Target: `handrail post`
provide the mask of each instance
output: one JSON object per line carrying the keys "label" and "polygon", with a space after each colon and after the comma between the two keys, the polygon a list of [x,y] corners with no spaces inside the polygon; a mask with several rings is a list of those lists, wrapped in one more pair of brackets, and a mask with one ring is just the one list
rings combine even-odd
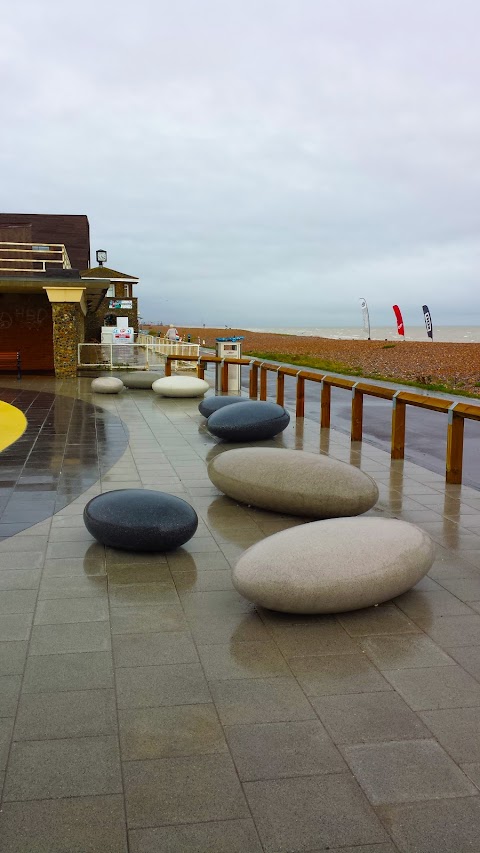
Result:
{"label": "handrail post", "polygon": [[205,378],[205,363],[201,361],[200,357],[197,362],[197,376],[200,380]]}
{"label": "handrail post", "polygon": [[447,442],[446,463],[446,482],[449,484],[461,484],[462,480],[463,452],[464,426],[464,418],[455,414],[456,403],[453,403],[448,412]]}
{"label": "handrail post", "polygon": [[297,382],[296,387],[296,418],[304,418],[305,390],[305,380],[303,376],[301,376],[301,370],[296,375]]}
{"label": "handrail post", "polygon": [[165,377],[171,376],[172,374],[172,367],[170,357],[169,355],[166,356],[165,369]]}
{"label": "handrail post", "polygon": [[391,443],[391,459],[404,459],[405,447],[406,415],[406,403],[398,396],[402,391],[397,391],[392,400],[392,420]]}
{"label": "handrail post", "polygon": [[262,363],[260,367],[260,396],[259,398],[262,402],[267,400],[267,370]]}
{"label": "handrail post", "polygon": [[331,385],[323,379],[321,385],[321,420],[320,424],[321,428],[330,428],[331,412]]}
{"label": "handrail post", "polygon": [[250,364],[249,387],[249,395],[250,399],[257,399],[258,395],[258,365],[254,360]]}
{"label": "handrail post", "polygon": [[229,364],[223,359],[221,363],[221,388],[223,393],[228,393],[229,373]]}
{"label": "handrail post", "polygon": [[277,404],[283,406],[284,404],[284,395],[285,375],[281,371],[280,365],[277,369],[277,379],[276,402]]}
{"label": "handrail post", "polygon": [[352,388],[352,399],[351,422],[351,441],[362,441],[363,429],[363,394],[357,387],[358,383],[355,383]]}

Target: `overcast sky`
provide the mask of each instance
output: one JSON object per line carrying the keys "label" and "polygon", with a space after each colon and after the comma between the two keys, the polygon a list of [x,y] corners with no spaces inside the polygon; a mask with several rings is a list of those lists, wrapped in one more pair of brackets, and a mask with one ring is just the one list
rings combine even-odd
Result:
{"label": "overcast sky", "polygon": [[89,0],[76,4],[58,0],[24,0],[4,6],[1,17],[0,62],[2,131],[0,139],[1,209],[6,212],[81,213],[89,215],[92,250],[106,248],[109,266],[139,276],[140,314],[148,321],[247,327],[362,325],[358,297],[366,297],[373,325],[394,325],[392,303],[400,304],[407,325],[422,325],[421,304],[428,303],[436,324],[480,324],[480,50],[480,4],[474,0],[143,0],[128,5]]}

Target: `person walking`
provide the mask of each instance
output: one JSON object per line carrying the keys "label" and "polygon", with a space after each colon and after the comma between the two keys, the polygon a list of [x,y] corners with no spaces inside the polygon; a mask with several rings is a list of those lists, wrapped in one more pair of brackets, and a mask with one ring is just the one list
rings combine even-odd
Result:
{"label": "person walking", "polygon": [[181,339],[177,330],[172,323],[170,326],[166,333],[165,338],[170,342],[175,343]]}

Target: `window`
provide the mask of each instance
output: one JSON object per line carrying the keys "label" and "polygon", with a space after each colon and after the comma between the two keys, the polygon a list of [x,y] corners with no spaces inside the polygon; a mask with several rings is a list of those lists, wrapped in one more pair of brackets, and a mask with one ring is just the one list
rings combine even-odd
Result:
{"label": "window", "polygon": [[130,285],[128,284],[124,284],[124,297],[130,297]]}
{"label": "window", "polygon": [[114,286],[113,284],[109,286],[106,295],[108,297],[115,297],[115,284]]}

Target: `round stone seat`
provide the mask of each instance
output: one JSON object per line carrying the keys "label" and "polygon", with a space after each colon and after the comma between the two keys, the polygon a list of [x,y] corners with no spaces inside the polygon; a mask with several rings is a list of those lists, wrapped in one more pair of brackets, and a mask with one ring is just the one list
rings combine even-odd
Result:
{"label": "round stone seat", "polygon": [[277,448],[252,447],[230,450],[219,454],[208,464],[208,475],[213,484],[231,498],[250,505],[275,512],[314,518],[332,518],[358,515],[369,510],[378,500],[378,488],[373,479],[356,467],[329,457],[301,451]]}
{"label": "round stone seat", "polygon": [[207,381],[196,377],[178,376],[171,376],[169,377],[163,377],[153,382],[152,387],[153,391],[158,394],[166,397],[189,398],[203,396],[210,387]]}
{"label": "round stone seat", "polygon": [[124,389],[124,385],[121,379],[114,377],[99,377],[92,380],[91,387],[92,392],[103,394],[116,394],[120,392]]}
{"label": "round stone seat", "polygon": [[206,418],[208,419],[212,413],[232,404],[246,402],[250,402],[248,397],[235,396],[210,396],[201,401],[198,407],[199,412]]}
{"label": "round stone seat", "polygon": [[173,495],[151,490],[131,489],[122,489],[104,493],[93,498],[85,507],[83,517],[86,528],[99,542],[110,547],[131,551],[156,551],[161,552],[173,550],[189,540],[194,534],[198,525],[198,518],[194,509],[185,501]]}
{"label": "round stone seat", "polygon": [[281,406],[273,402],[249,400],[245,402],[226,406],[211,414],[207,421],[207,428],[214,435],[229,442],[256,441],[269,439],[281,432],[288,426],[290,419],[288,412]]}
{"label": "round stone seat", "polygon": [[331,519],[314,522],[279,532],[253,545],[239,559],[233,571],[233,585],[244,597],[263,607],[283,612],[306,614],[335,613],[359,609],[383,603],[409,590],[426,574],[434,561],[435,549],[430,537],[418,527],[402,520],[366,517]]}
{"label": "round stone seat", "polygon": [[163,377],[161,373],[150,371],[138,371],[126,373],[121,377],[125,386],[130,389],[147,389],[151,390],[153,382]]}

